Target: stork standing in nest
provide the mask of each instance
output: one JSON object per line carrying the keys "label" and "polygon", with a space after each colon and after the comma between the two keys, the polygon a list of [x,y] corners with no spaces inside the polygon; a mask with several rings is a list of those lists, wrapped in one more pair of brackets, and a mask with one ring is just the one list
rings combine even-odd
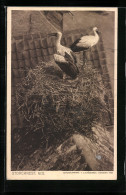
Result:
{"label": "stork standing in nest", "polygon": [[67,74],[69,76],[73,79],[76,79],[79,72],[77,65],[76,66],[77,62],[76,55],[74,53],[71,49],[61,45],[61,43],[62,33],[60,32],[56,32],[58,33],[52,33],[48,35],[56,36],[56,54],[54,54],[54,59],[56,63],[65,74],[63,74],[63,80]]}
{"label": "stork standing in nest", "polygon": [[72,47],[70,47],[73,52],[77,52],[84,51],[84,55],[85,55],[85,51],[86,51],[97,44],[99,40],[99,32],[97,27],[94,27],[93,29],[94,35],[89,35],[83,36],[75,41],[71,46]]}

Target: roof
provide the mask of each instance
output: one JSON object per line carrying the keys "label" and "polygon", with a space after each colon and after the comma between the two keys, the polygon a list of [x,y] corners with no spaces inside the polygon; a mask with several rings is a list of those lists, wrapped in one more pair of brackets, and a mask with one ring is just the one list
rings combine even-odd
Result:
{"label": "roof", "polygon": [[44,37],[47,33],[50,33],[58,31],[62,31],[63,27],[63,23],[62,25],[63,19],[63,15],[59,13],[53,11],[53,12],[46,13],[43,11],[27,11],[13,10],[12,13],[12,37],[15,37],[20,36],[23,34],[35,33],[39,33],[39,32],[43,34]]}

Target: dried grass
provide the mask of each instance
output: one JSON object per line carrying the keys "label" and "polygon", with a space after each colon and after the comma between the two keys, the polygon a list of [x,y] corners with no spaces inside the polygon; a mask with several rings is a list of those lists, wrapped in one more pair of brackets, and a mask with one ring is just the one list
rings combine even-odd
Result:
{"label": "dried grass", "polygon": [[64,81],[62,78],[62,73],[59,69],[54,66],[52,61],[49,65],[45,65],[43,62],[34,69],[30,70],[26,78],[18,85],[16,95],[16,103],[18,108],[22,113],[24,117],[24,121],[25,127],[23,130],[23,139],[28,135],[30,142],[37,134],[40,140],[42,145],[47,147],[53,143],[57,144],[62,142],[67,136],[67,138],[75,132],[86,134],[86,136],[91,135],[91,129],[93,125],[96,121],[103,123],[103,113],[107,108],[104,99],[104,88],[100,77],[97,71],[87,66],[81,67],[79,76],[77,80],[71,82],[68,78]]}

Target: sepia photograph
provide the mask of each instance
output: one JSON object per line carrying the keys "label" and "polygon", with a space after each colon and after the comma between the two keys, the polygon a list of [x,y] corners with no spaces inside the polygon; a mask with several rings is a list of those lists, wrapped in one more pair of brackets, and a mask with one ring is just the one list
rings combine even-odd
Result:
{"label": "sepia photograph", "polygon": [[117,23],[118,19],[117,12],[117,8],[52,7],[8,7],[7,10],[7,135],[6,176],[8,180],[117,180],[117,30]]}

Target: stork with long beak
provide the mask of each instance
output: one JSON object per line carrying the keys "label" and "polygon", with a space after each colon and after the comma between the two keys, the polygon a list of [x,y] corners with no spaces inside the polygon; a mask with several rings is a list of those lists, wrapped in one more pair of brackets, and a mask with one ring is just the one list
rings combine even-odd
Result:
{"label": "stork with long beak", "polygon": [[70,48],[71,48],[73,52],[85,51],[89,49],[97,44],[99,40],[99,32],[97,27],[94,27],[93,29],[94,35],[89,35],[83,36],[75,41],[71,46]]}
{"label": "stork with long beak", "polygon": [[[78,68],[76,64],[77,64],[77,61],[76,56],[71,49],[61,45],[62,32],[58,32],[56,33],[47,34],[50,36],[56,36],[56,54],[54,54],[54,59],[56,63],[61,69],[64,73],[68,75],[72,78],[74,79],[78,77],[77,76],[79,72]],[[66,75],[63,75],[63,79],[64,77]]]}
{"label": "stork with long beak", "polygon": [[85,51],[86,51],[97,44],[99,40],[99,32],[97,27],[94,27],[93,29],[94,35],[89,35],[83,36],[75,41],[70,47],[73,52],[77,52],[84,51],[84,55],[85,55]]}

